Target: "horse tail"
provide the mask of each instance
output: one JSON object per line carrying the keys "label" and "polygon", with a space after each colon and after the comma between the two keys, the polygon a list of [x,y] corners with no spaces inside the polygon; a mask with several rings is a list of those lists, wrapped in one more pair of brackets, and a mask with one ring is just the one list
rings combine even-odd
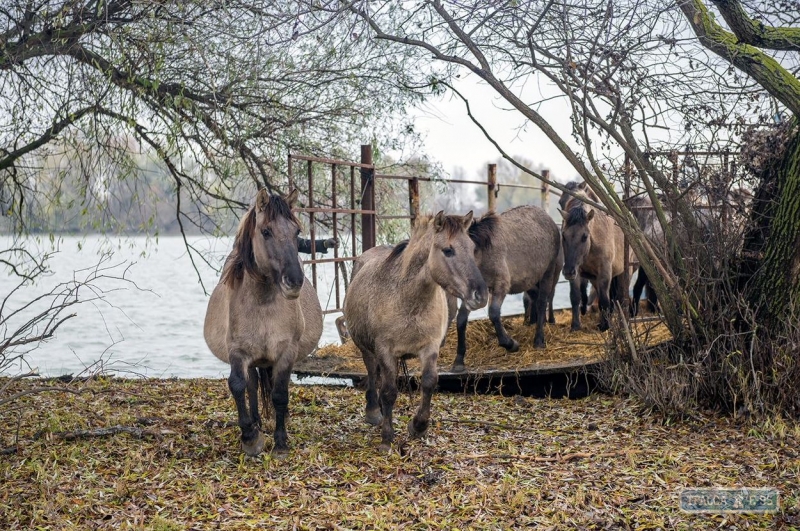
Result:
{"label": "horse tail", "polygon": [[263,404],[264,418],[268,419],[272,418],[272,408],[271,395],[272,389],[271,368],[259,367],[257,368],[259,379],[259,383],[260,393]]}

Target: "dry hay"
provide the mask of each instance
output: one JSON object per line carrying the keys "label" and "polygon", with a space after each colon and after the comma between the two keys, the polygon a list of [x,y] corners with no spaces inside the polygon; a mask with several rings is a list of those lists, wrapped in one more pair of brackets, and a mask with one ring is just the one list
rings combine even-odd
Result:
{"label": "dry hay", "polygon": [[[272,459],[267,452],[255,459],[242,456],[234,405],[225,379],[173,380],[102,380],[73,383],[67,391],[32,392],[39,387],[54,388],[54,382],[0,380],[0,401],[22,394],[9,411],[0,409],[0,529],[96,529],[143,530],[344,529],[587,529],[797,529],[800,523],[797,479],[800,475],[800,425],[781,421],[743,424],[733,419],[700,412],[692,420],[671,419],[647,411],[639,401],[597,394],[583,400],[533,400],[524,398],[450,393],[434,395],[432,426],[426,438],[409,440],[403,428],[419,399],[400,394],[396,408],[398,436],[392,455],[376,452],[381,430],[363,423],[364,394],[356,389],[291,385],[288,427],[291,450],[286,460]],[[776,487],[781,493],[781,512],[776,515],[718,515],[682,513],[678,495],[684,487]]]}
{"label": "dry hay", "polygon": [[[520,350],[515,353],[509,353],[498,345],[493,325],[488,319],[470,321],[467,331],[467,349],[465,363],[469,372],[508,371],[566,366],[585,365],[600,360],[605,350],[605,342],[608,334],[597,331],[599,313],[590,313],[582,317],[583,330],[575,332],[570,332],[571,310],[559,310],[555,312],[556,324],[546,324],[545,334],[547,349],[534,349],[532,345],[536,327],[524,325],[522,316],[503,317],[503,323],[509,335],[520,343]],[[365,373],[360,353],[351,340],[343,345],[327,345],[320,348],[313,357],[303,363],[299,368],[325,367],[324,373]],[[632,324],[632,336],[637,345],[652,345],[672,338],[669,332],[661,320]],[[448,372],[456,356],[457,334],[454,322],[448,331],[445,345],[441,348],[438,363],[440,372]],[[417,371],[419,366],[416,360],[408,360],[409,371]]]}

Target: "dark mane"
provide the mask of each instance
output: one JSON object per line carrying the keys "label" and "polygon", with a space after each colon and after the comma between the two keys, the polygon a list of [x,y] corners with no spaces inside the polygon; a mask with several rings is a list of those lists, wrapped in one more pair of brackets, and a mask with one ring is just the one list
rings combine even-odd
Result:
{"label": "dark mane", "polygon": [[[232,252],[225,264],[220,282],[232,287],[239,281],[241,281],[245,273],[254,276],[258,276],[253,251],[252,241],[256,225],[256,217],[258,205],[250,207],[240,222],[234,242]],[[278,195],[270,195],[267,202],[262,208],[269,222],[285,217],[300,227],[299,221],[284,198]]]}
{"label": "dark mane", "polygon": [[567,216],[565,219],[567,227],[580,224],[587,224],[588,222],[587,213],[584,208],[584,204],[581,202],[575,202],[568,211]]}
{"label": "dark mane", "polygon": [[499,222],[499,216],[493,212],[489,212],[477,220],[473,220],[468,230],[469,237],[474,243],[477,248],[483,250],[491,247],[494,234]]}
{"label": "dark mane", "polygon": [[391,252],[384,261],[387,263],[394,261],[397,257],[401,255],[408,245],[410,240],[404,240],[395,245]]}
{"label": "dark mane", "polygon": [[284,218],[288,219],[299,226],[300,222],[299,220],[292,211],[290,206],[282,196],[278,195],[270,195],[267,204],[262,208],[270,222],[280,218]]}

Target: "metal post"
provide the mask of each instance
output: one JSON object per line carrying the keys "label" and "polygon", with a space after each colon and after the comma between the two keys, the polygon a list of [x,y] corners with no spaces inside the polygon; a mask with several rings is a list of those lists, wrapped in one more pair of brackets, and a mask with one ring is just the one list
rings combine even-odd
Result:
{"label": "metal post", "polygon": [[[362,210],[375,210],[374,200],[375,196],[374,191],[374,168],[364,168],[362,167],[360,171],[361,175],[361,206]],[[361,217],[362,225],[362,252],[375,246],[375,216],[371,213],[362,213]],[[361,145],[361,163],[367,165],[373,165],[372,145]]]}
{"label": "metal post", "polygon": [[288,191],[291,191],[293,188],[292,164],[292,157],[290,153],[288,156],[288,163],[287,167],[288,177]]}
{"label": "metal post", "polygon": [[497,174],[496,172],[497,168],[496,164],[488,164],[488,174],[487,197],[488,197],[487,206],[489,211],[495,211],[496,207],[497,187]]}
{"label": "metal post", "polygon": [[[316,253],[315,244],[316,235],[315,228],[315,216],[314,212],[309,212],[309,222],[311,246],[312,274],[312,280],[315,290],[317,289]],[[313,178],[312,163],[309,159],[307,166],[308,188],[308,208],[314,208],[313,199]]]}
{"label": "metal post", "polygon": [[[541,196],[541,208],[549,214],[550,211],[549,206],[549,184],[545,182],[541,182],[541,186],[540,190]],[[549,170],[546,169],[542,171],[542,177],[548,180],[550,179]]]}
{"label": "metal post", "polygon": [[410,220],[412,230],[419,214],[420,204],[419,180],[417,178],[413,178],[408,181],[409,194]]}
{"label": "metal post", "polygon": [[[335,210],[332,214],[332,223],[333,227],[332,234],[333,238],[336,242],[333,248],[334,259],[338,258],[338,221],[337,214],[335,211],[338,208],[337,201],[337,183],[336,179],[337,169],[336,164],[331,164],[331,188],[332,208]],[[339,272],[338,263],[334,261],[334,278],[336,302],[336,307],[341,308],[340,299]],[[312,242],[312,246],[315,246],[315,242]]]}

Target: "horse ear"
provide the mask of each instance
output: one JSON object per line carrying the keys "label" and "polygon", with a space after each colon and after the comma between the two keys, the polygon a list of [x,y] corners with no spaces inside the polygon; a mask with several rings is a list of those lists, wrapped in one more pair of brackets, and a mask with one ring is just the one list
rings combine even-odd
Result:
{"label": "horse ear", "polygon": [[473,212],[471,209],[462,219],[462,224],[465,230],[467,230],[470,226],[472,222],[473,218]]}
{"label": "horse ear", "polygon": [[263,211],[266,207],[269,201],[269,195],[266,188],[261,188],[257,195],[256,202],[256,206],[258,211]]}
{"label": "horse ear", "polygon": [[562,218],[566,218],[566,213],[560,208],[557,209],[559,213],[562,217]]}
{"label": "horse ear", "polygon": [[587,221],[591,221],[593,218],[595,214],[595,210],[593,209],[592,209],[588,212],[587,217]]}
{"label": "horse ear", "polygon": [[443,210],[438,212],[434,218],[433,223],[434,221],[434,227],[437,232],[441,231],[443,229],[445,217],[444,212]]}
{"label": "horse ear", "polygon": [[299,195],[299,190],[295,188],[285,197],[285,201],[286,201],[290,208],[293,207]]}

